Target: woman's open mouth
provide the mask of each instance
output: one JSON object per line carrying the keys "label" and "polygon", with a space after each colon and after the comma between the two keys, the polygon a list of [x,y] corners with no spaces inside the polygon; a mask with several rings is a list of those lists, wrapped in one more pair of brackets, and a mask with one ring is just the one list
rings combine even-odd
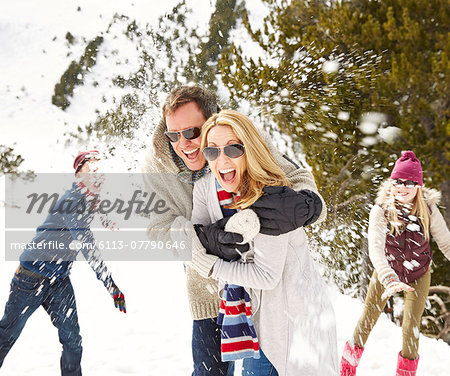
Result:
{"label": "woman's open mouth", "polygon": [[227,169],[225,170],[219,170],[220,175],[224,183],[229,183],[233,182],[236,176],[236,170],[234,169]]}

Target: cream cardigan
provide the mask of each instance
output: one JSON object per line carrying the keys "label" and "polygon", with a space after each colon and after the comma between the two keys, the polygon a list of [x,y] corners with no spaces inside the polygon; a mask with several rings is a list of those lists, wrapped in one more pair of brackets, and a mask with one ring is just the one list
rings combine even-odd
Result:
{"label": "cream cardigan", "polygon": [[[258,234],[254,239],[251,256],[247,257],[247,262],[229,262],[219,259],[214,263],[211,276],[215,279],[243,286],[251,292],[253,320],[262,350],[277,370],[280,376],[333,376],[338,374],[335,322],[334,312],[327,294],[327,288],[316,269],[310,256],[307,238],[302,227],[292,232],[278,236]],[[196,182],[193,195],[194,202],[192,218],[192,223],[209,224],[223,218],[217,195],[214,175],[211,173]]]}

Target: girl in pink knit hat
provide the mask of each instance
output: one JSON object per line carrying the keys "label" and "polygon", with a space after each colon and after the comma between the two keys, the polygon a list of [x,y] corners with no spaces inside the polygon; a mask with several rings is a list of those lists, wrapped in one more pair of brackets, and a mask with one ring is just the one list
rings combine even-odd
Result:
{"label": "girl in pink knit hat", "polygon": [[430,264],[432,256],[430,245],[430,237],[432,236],[443,253],[450,261],[450,234],[444,219],[437,206],[440,196],[438,191],[423,187],[423,172],[420,162],[412,151],[405,151],[396,162],[389,180],[382,184],[375,203],[370,213],[368,234],[369,256],[375,269],[370,282],[362,314],[357,324],[352,337],[345,345],[340,367],[340,376],[354,376],[368,337],[391,295],[403,291],[405,301],[402,326],[403,336],[402,349],[398,355],[396,376],[415,376],[419,359],[418,348],[420,323],[430,287]]}

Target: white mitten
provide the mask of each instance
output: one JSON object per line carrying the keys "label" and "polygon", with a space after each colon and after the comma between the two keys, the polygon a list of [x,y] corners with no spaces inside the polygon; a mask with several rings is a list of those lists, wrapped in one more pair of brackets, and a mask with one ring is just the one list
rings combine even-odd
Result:
{"label": "white mitten", "polygon": [[170,234],[173,241],[181,242],[182,241],[189,242],[192,247],[192,261],[186,261],[185,264],[193,268],[201,276],[208,279],[215,262],[219,259],[216,256],[207,254],[203,246],[197,236],[191,222],[182,216],[179,216],[173,221]]}

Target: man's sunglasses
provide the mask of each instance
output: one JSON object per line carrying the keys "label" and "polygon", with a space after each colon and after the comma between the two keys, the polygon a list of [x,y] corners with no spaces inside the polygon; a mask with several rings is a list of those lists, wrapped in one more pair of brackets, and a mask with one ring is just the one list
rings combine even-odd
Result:
{"label": "man's sunglasses", "polygon": [[411,180],[405,180],[395,179],[391,179],[391,183],[396,187],[399,187],[403,186],[410,189],[416,187],[418,184],[418,182]]}
{"label": "man's sunglasses", "polygon": [[222,148],[225,155],[230,158],[237,158],[241,156],[245,153],[245,149],[244,145],[240,144],[232,144],[222,147],[205,147],[202,152],[204,156],[207,161],[214,161],[220,156],[220,151]]}
{"label": "man's sunglasses", "polygon": [[188,140],[192,140],[199,137],[201,134],[201,127],[193,127],[180,131],[168,131],[164,132],[164,133],[169,140],[170,141],[174,143],[178,141],[180,137],[180,133],[184,138]]}

